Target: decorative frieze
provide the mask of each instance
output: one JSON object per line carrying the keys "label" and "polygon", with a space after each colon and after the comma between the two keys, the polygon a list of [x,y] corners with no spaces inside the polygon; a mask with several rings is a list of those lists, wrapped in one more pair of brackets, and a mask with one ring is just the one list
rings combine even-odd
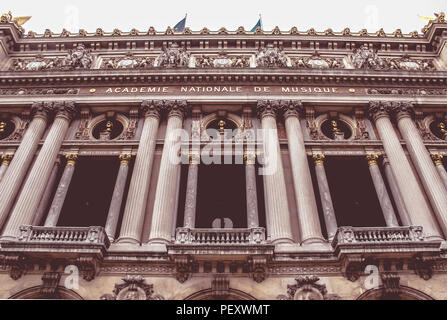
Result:
{"label": "decorative frieze", "polygon": [[207,68],[246,68],[250,67],[250,56],[238,55],[229,55],[225,53],[222,53],[216,56],[205,55],[197,56],[195,58],[196,67]]}
{"label": "decorative frieze", "polygon": [[103,58],[100,69],[145,69],[154,67],[155,58],[151,57],[143,56],[135,56],[130,53],[123,57],[117,57]]}
{"label": "decorative frieze", "polygon": [[344,60],[339,58],[325,57],[321,57],[319,53],[315,52],[312,56],[308,57],[292,57],[291,60],[292,67],[297,68],[321,69],[338,69],[345,68],[343,61]]}
{"label": "decorative frieze", "polygon": [[159,295],[154,295],[153,285],[147,283],[143,276],[137,275],[128,275],[121,280],[125,283],[117,283],[112,294],[105,294],[101,296],[101,300],[164,300],[163,296]]}
{"label": "decorative frieze", "polygon": [[80,89],[76,88],[12,88],[10,89],[0,89],[0,95],[74,95],[79,94]]}

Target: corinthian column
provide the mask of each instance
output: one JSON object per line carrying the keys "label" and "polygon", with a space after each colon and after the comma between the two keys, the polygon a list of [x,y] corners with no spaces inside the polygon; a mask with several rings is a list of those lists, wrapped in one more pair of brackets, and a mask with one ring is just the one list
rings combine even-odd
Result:
{"label": "corinthian column", "polygon": [[0,181],[5,173],[14,155],[12,154],[3,154],[1,157],[0,174]]}
{"label": "corinthian column", "polygon": [[8,215],[30,165],[46,127],[48,118],[48,113],[53,109],[53,103],[41,102],[39,103],[34,103],[31,108],[32,120],[27,129],[13,159],[10,164],[8,169],[5,173],[0,183],[0,227],[3,225]]}
{"label": "corinthian column", "polygon": [[315,168],[318,184],[322,206],[324,215],[325,223],[329,241],[332,241],[337,231],[337,222],[329,187],[324,165],[325,154],[314,154],[313,158],[315,162]]}
{"label": "corinthian column", "polygon": [[24,185],[16,204],[12,212],[1,239],[10,240],[15,239],[21,225],[28,225],[32,223],[34,215],[38,207],[59,151],[69,126],[71,120],[76,112],[76,108],[74,102],[54,103],[56,114],[54,121],[44,143]]}
{"label": "corinthian column", "polygon": [[392,104],[393,110],[396,116],[398,127],[405,141],[412,160],[416,168],[431,204],[440,224],[445,236],[447,236],[447,189],[433,163],[429,153],[423,142],[422,138],[412,118],[414,112],[413,105],[407,102],[398,102]]}
{"label": "corinthian column", "polygon": [[131,154],[121,154],[119,157],[120,161],[120,165],[114,189],[111,202],[108,213],[105,228],[106,233],[112,242],[115,237],[116,231],[120,213],[127,179],[129,168],[129,163],[131,159]]}
{"label": "corinthian column", "polygon": [[435,154],[433,155],[431,155],[431,156],[440,175],[446,187],[447,187],[447,173],[445,168],[442,163],[443,155]]}
{"label": "corinthian column", "polygon": [[390,199],[387,191],[386,186],[377,163],[378,155],[372,154],[366,156],[368,163],[371,176],[382,211],[387,227],[398,227],[399,225]]}
{"label": "corinthian column", "polygon": [[258,202],[257,198],[256,175],[255,160],[256,162],[256,154],[253,152],[248,152],[244,155],[245,165],[246,185],[247,219],[247,224],[248,228],[255,228],[259,227]]}
{"label": "corinthian column", "polygon": [[160,112],[163,106],[163,101],[144,101],[141,106],[141,110],[144,114],[145,118],[139,145],[128,193],[119,239],[116,241],[119,243],[139,243],[141,240],[141,236],[144,220],[151,177],[152,167],[160,118]]}
{"label": "corinthian column", "polygon": [[369,112],[375,124],[381,138],[385,152],[388,158],[398,186],[411,220],[412,225],[423,227],[425,235],[429,238],[434,239],[442,239],[441,234],[431,210],[424,198],[423,191],[419,184],[395,131],[390,119],[391,103],[374,101],[370,103]]}
{"label": "corinthian column", "polygon": [[183,118],[186,111],[186,101],[167,101],[167,107],[169,111],[166,133],[163,150],[158,181],[156,192],[151,226],[151,230],[149,238],[149,243],[157,243],[166,244],[172,241],[172,234],[175,217],[178,198],[176,197],[178,180],[180,173],[180,164],[178,144],[181,137],[178,132],[183,126]]}
{"label": "corinthian column", "polygon": [[290,215],[287,198],[283,167],[280,148],[277,131],[276,116],[276,112],[280,109],[280,105],[279,101],[258,101],[257,110],[261,121],[263,133],[263,142],[264,164],[263,168],[265,197],[268,239],[275,243],[293,243]]}
{"label": "corinthian column", "polygon": [[286,128],[291,165],[294,184],[295,196],[298,212],[298,217],[300,228],[301,239],[303,244],[321,242],[325,241],[322,235],[317,206],[311,177],[309,167],[301,126],[299,119],[299,112],[301,112],[303,107],[300,101],[282,101]]}
{"label": "corinthian column", "polygon": [[191,153],[189,156],[189,162],[187,182],[186,197],[185,201],[184,224],[183,224],[185,228],[195,228],[196,212],[197,197],[198,179],[198,170],[200,159],[199,153]]}
{"label": "corinthian column", "polygon": [[65,168],[61,178],[57,189],[52,203],[47,217],[44,225],[50,227],[57,226],[60,214],[62,210],[63,206],[75,169],[76,161],[78,157],[76,154],[69,154],[65,156],[67,160]]}

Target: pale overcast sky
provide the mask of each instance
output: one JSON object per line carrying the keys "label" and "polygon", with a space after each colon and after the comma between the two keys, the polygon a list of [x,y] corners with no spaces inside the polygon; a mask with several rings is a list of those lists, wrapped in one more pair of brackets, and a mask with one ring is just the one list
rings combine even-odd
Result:
{"label": "pale overcast sky", "polygon": [[388,34],[400,27],[405,34],[417,29],[419,32],[426,23],[417,15],[432,16],[434,12],[447,11],[447,0],[380,0],[376,1],[348,0],[329,1],[325,0],[290,1],[282,0],[223,0],[217,1],[207,0],[119,0],[98,1],[90,0],[35,0],[3,1],[0,5],[1,14],[12,10],[13,16],[22,16],[31,15],[32,19],[24,25],[25,29],[41,33],[47,28],[58,34],[63,28],[75,33],[81,28],[93,33],[99,26],[110,33],[115,27],[125,32],[135,28],[144,32],[152,25],[158,31],[165,31],[168,25],[172,27],[188,13],[186,25],[196,32],[206,26],[216,31],[221,27],[233,30],[242,25],[249,31],[256,23],[261,13],[265,30],[272,30],[277,24],[283,31],[288,31],[293,26],[297,26],[301,32],[313,27],[319,32],[331,27],[335,31],[340,31],[347,27],[356,32],[366,27],[369,32],[374,32],[383,27]]}

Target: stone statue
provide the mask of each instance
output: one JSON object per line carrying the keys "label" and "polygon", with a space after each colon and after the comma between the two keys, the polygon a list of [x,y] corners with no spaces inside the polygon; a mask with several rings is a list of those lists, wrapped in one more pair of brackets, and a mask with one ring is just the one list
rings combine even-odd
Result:
{"label": "stone statue", "polygon": [[69,54],[68,56],[64,61],[64,66],[65,66],[71,69],[88,69],[90,68],[93,61],[93,58],[89,49],[86,49],[84,45],[83,44],[79,44],[75,50],[69,50]]}
{"label": "stone statue", "polygon": [[286,55],[282,51],[274,47],[271,43],[263,49],[259,49],[255,59],[257,67],[287,67],[287,62],[288,60]]}
{"label": "stone statue", "polygon": [[380,69],[385,69],[386,67],[384,61],[378,56],[377,51],[371,50],[367,45],[363,45],[354,51],[354,54],[349,56],[352,64],[356,69],[371,69],[375,70]]}
{"label": "stone statue", "polygon": [[164,48],[162,52],[157,59],[157,67],[189,67],[190,55],[184,48],[180,48],[175,42],[168,48]]}

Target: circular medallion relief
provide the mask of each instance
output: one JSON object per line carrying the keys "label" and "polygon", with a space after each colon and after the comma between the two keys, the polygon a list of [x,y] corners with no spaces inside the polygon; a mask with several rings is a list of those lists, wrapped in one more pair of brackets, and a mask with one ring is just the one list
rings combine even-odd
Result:
{"label": "circular medallion relief", "polygon": [[214,66],[217,67],[226,67],[230,65],[231,61],[230,59],[224,58],[218,58],[220,59],[215,59],[214,62]]}
{"label": "circular medallion relief", "polygon": [[320,59],[312,59],[308,61],[308,63],[310,66],[310,67],[318,69],[324,69],[329,68],[329,67],[328,63],[324,60]]}
{"label": "circular medallion relief", "polygon": [[46,65],[46,63],[42,61],[33,61],[35,62],[30,62],[26,65],[26,69],[29,70],[39,70],[43,69]]}
{"label": "circular medallion relief", "polygon": [[447,121],[442,121],[438,119],[433,121],[430,124],[430,130],[434,136],[435,135],[438,138],[443,140],[447,140]]}
{"label": "circular medallion relief", "polygon": [[92,133],[93,137],[98,140],[112,140],[118,137],[122,134],[123,130],[123,125],[120,121],[116,120],[104,120],[100,122],[93,128]]}
{"label": "circular medallion relief", "polygon": [[132,59],[124,59],[120,61],[119,60],[118,67],[121,68],[132,68],[136,63],[136,61]]}
{"label": "circular medallion relief", "polygon": [[333,119],[335,118],[331,119],[328,119],[324,121],[321,125],[321,132],[328,138],[334,140],[346,140],[352,137],[352,132],[350,126],[345,122],[339,119]]}
{"label": "circular medallion relief", "polygon": [[5,119],[0,119],[0,140],[3,140],[7,138],[14,132],[16,127],[13,121]]}
{"label": "circular medallion relief", "polygon": [[404,62],[400,62],[400,67],[405,70],[411,69],[412,70],[419,69],[420,67],[420,66],[417,62],[411,61],[402,61]]}

